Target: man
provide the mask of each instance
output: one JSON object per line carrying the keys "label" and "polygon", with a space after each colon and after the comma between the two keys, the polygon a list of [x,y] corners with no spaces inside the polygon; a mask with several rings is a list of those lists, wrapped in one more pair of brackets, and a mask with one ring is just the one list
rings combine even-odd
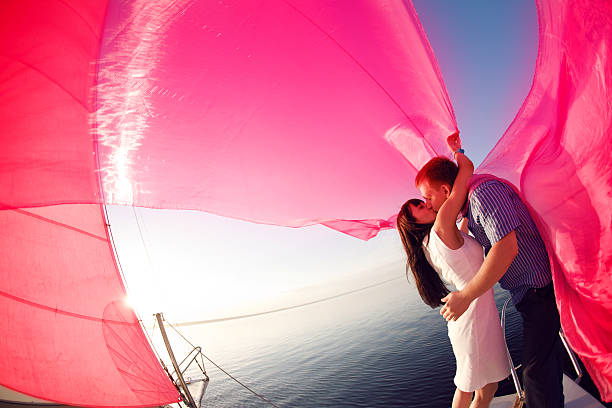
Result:
{"label": "man", "polygon": [[[501,180],[490,177],[473,184],[467,202],[467,213],[468,227],[476,239],[485,249],[485,260],[477,274],[463,290],[451,293],[441,300],[446,303],[440,312],[447,320],[455,320],[463,314],[472,301],[499,282],[502,288],[510,291],[515,306],[523,318],[523,381],[528,408],[551,407],[563,407],[562,362],[559,334],[560,324],[552,284],[552,277],[549,260],[544,243],[525,205],[512,188]],[[449,195],[458,171],[455,163],[443,157],[436,157],[428,162],[417,174],[415,182],[427,205],[437,212]]]}

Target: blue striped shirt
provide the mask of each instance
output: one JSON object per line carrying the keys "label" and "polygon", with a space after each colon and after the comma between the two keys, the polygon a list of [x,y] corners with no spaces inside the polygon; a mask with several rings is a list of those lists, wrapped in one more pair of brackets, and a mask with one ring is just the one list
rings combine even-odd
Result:
{"label": "blue striped shirt", "polygon": [[485,255],[489,252],[492,246],[513,230],[515,231],[518,244],[518,254],[506,272],[499,281],[502,288],[510,291],[515,305],[519,303],[530,288],[540,288],[551,282],[552,277],[548,255],[543,241],[525,205],[511,187],[497,180],[489,180],[477,186],[470,196],[468,204],[468,227],[476,239],[485,248]]}

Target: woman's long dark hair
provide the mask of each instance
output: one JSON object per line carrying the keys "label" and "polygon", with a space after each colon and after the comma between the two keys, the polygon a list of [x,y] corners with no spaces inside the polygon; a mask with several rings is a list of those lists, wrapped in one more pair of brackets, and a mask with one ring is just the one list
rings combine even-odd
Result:
{"label": "woman's long dark hair", "polygon": [[410,205],[418,206],[423,202],[418,199],[412,199],[403,204],[397,218],[397,228],[399,232],[401,240],[408,257],[406,274],[408,278],[408,268],[412,271],[418,291],[423,301],[432,308],[436,308],[442,304],[441,299],[449,294],[449,290],[443,282],[438,274],[428,262],[423,249],[423,240],[429,234],[433,224],[418,224],[412,214],[410,209]]}

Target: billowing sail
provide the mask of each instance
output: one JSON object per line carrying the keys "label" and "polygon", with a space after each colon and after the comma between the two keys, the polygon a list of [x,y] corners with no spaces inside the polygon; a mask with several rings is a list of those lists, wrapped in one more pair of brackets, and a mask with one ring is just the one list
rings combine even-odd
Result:
{"label": "billowing sail", "polygon": [[91,132],[96,62],[106,8],[105,2],[10,1],[0,4],[0,137],[2,141],[0,152],[1,227],[0,256],[0,385],[46,400],[82,406],[152,406],[179,401],[178,392],[166,375],[151,348],[135,314],[125,303],[126,291],[117,268],[100,201],[94,140]]}
{"label": "billowing sail", "polygon": [[612,127],[612,1],[585,1],[538,0],[540,44],[533,86],[519,113],[500,141],[479,167],[479,171],[504,177],[518,186],[528,201],[541,217],[545,224],[544,233],[552,258],[554,283],[562,326],[571,344],[587,367],[605,400],[612,401],[612,286],[610,275],[612,267]]}
{"label": "billowing sail", "polygon": [[[380,2],[244,1],[143,1],[109,1],[97,60],[89,61],[97,70],[95,79],[85,63],[77,73],[69,57],[54,57],[60,61],[45,61],[54,71],[37,68],[37,78],[49,89],[31,108],[27,90],[14,91],[25,100],[17,112],[32,113],[22,127],[11,132],[35,132],[46,137],[15,143],[14,152],[24,164],[16,171],[24,182],[7,192],[0,202],[17,207],[59,202],[92,202],[103,200],[96,190],[95,175],[81,166],[99,164],[105,203],[164,208],[198,209],[251,221],[297,227],[326,221],[332,228],[338,219],[352,221],[353,234],[371,238],[397,212],[397,203],[414,191],[412,180],[416,168],[445,147],[444,137],[456,131],[454,116],[437,64],[413,9],[395,1]],[[91,109],[90,124],[98,145],[93,156],[83,104]],[[78,43],[69,51],[88,61]],[[96,83],[95,94],[86,95],[87,81]],[[83,37],[95,37],[83,23]],[[67,75],[67,85],[54,86]],[[82,81],[72,85],[74,75]],[[31,78],[14,78],[20,83]]]}
{"label": "billowing sail", "polygon": [[3,356],[0,360],[0,384],[39,398],[76,405],[115,406],[148,406],[178,401],[179,395],[153,353],[134,312],[125,303],[126,292],[116,267],[100,204],[74,204],[0,211],[0,224],[4,233],[0,237],[2,289],[0,293],[0,332],[0,348]]}

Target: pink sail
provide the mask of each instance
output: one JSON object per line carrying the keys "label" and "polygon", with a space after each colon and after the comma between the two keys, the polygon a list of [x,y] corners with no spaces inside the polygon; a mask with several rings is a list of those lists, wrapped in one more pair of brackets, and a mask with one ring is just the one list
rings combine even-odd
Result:
{"label": "pink sail", "polygon": [[81,406],[157,406],[178,401],[180,396],[157,360],[133,311],[125,305],[126,291],[118,271],[101,206],[93,135],[91,125],[97,56],[106,8],[105,2],[17,1],[0,4],[0,136],[2,143],[0,154],[1,225],[0,250],[0,385],[46,400]]}
{"label": "pink sail", "polygon": [[99,61],[97,107],[94,118],[98,137],[102,179],[107,203],[166,208],[196,209],[251,221],[296,227],[347,219],[356,235],[373,236],[397,210],[397,203],[414,190],[411,180],[418,167],[436,152],[444,151],[444,136],[456,131],[453,112],[434,57],[413,9],[395,1],[318,2],[306,1],[173,1],[167,5],[145,0],[128,3],[110,2]]}
{"label": "pink sail", "polygon": [[150,406],[179,401],[178,393],[164,372],[152,350],[133,311],[125,305],[126,292],[116,267],[100,204],[75,204],[0,211],[0,223],[4,232],[0,237],[1,280],[0,301],[0,349],[3,356],[0,360],[0,384],[14,390],[47,400],[82,406]]}
{"label": "pink sail", "polygon": [[538,0],[540,34],[539,52],[533,86],[519,113],[500,141],[480,166],[478,172],[491,173],[509,180],[517,186],[544,222],[543,230],[552,259],[554,284],[563,329],[572,347],[580,356],[594,380],[604,400],[612,401],[612,281],[609,274],[612,269],[612,214],[610,202],[612,195],[612,61],[609,51],[612,47],[612,3],[608,1],[582,1]]}
{"label": "pink sail", "polygon": [[[97,61],[84,53],[81,43],[55,57],[53,45],[44,46],[54,58],[27,54],[27,66],[42,65],[8,83],[23,101],[16,109],[24,120],[6,127],[2,135],[12,142],[12,152],[7,152],[1,182],[11,188],[1,192],[3,206],[18,207],[67,202],[100,202],[163,208],[197,209],[256,222],[300,226],[340,219],[352,221],[390,219],[396,212],[397,203],[414,190],[411,179],[416,170],[432,155],[444,151],[444,136],[456,131],[454,115],[434,57],[414,11],[399,2],[332,2],[188,1],[142,2],[109,2]],[[105,199],[97,192],[96,175],[89,170],[99,163]],[[83,38],[97,39],[89,24],[82,23]],[[44,137],[15,140],[10,134],[36,134]],[[13,39],[27,24],[14,22],[15,34],[3,36]],[[25,46],[7,41],[17,55]],[[96,156],[86,135],[97,139]],[[40,93],[32,107],[30,88]],[[379,230],[375,224],[364,222],[361,228]],[[86,93],[94,79],[97,85],[93,94]],[[97,65],[97,78],[92,77],[91,66]],[[22,91],[23,82],[34,84]]]}

